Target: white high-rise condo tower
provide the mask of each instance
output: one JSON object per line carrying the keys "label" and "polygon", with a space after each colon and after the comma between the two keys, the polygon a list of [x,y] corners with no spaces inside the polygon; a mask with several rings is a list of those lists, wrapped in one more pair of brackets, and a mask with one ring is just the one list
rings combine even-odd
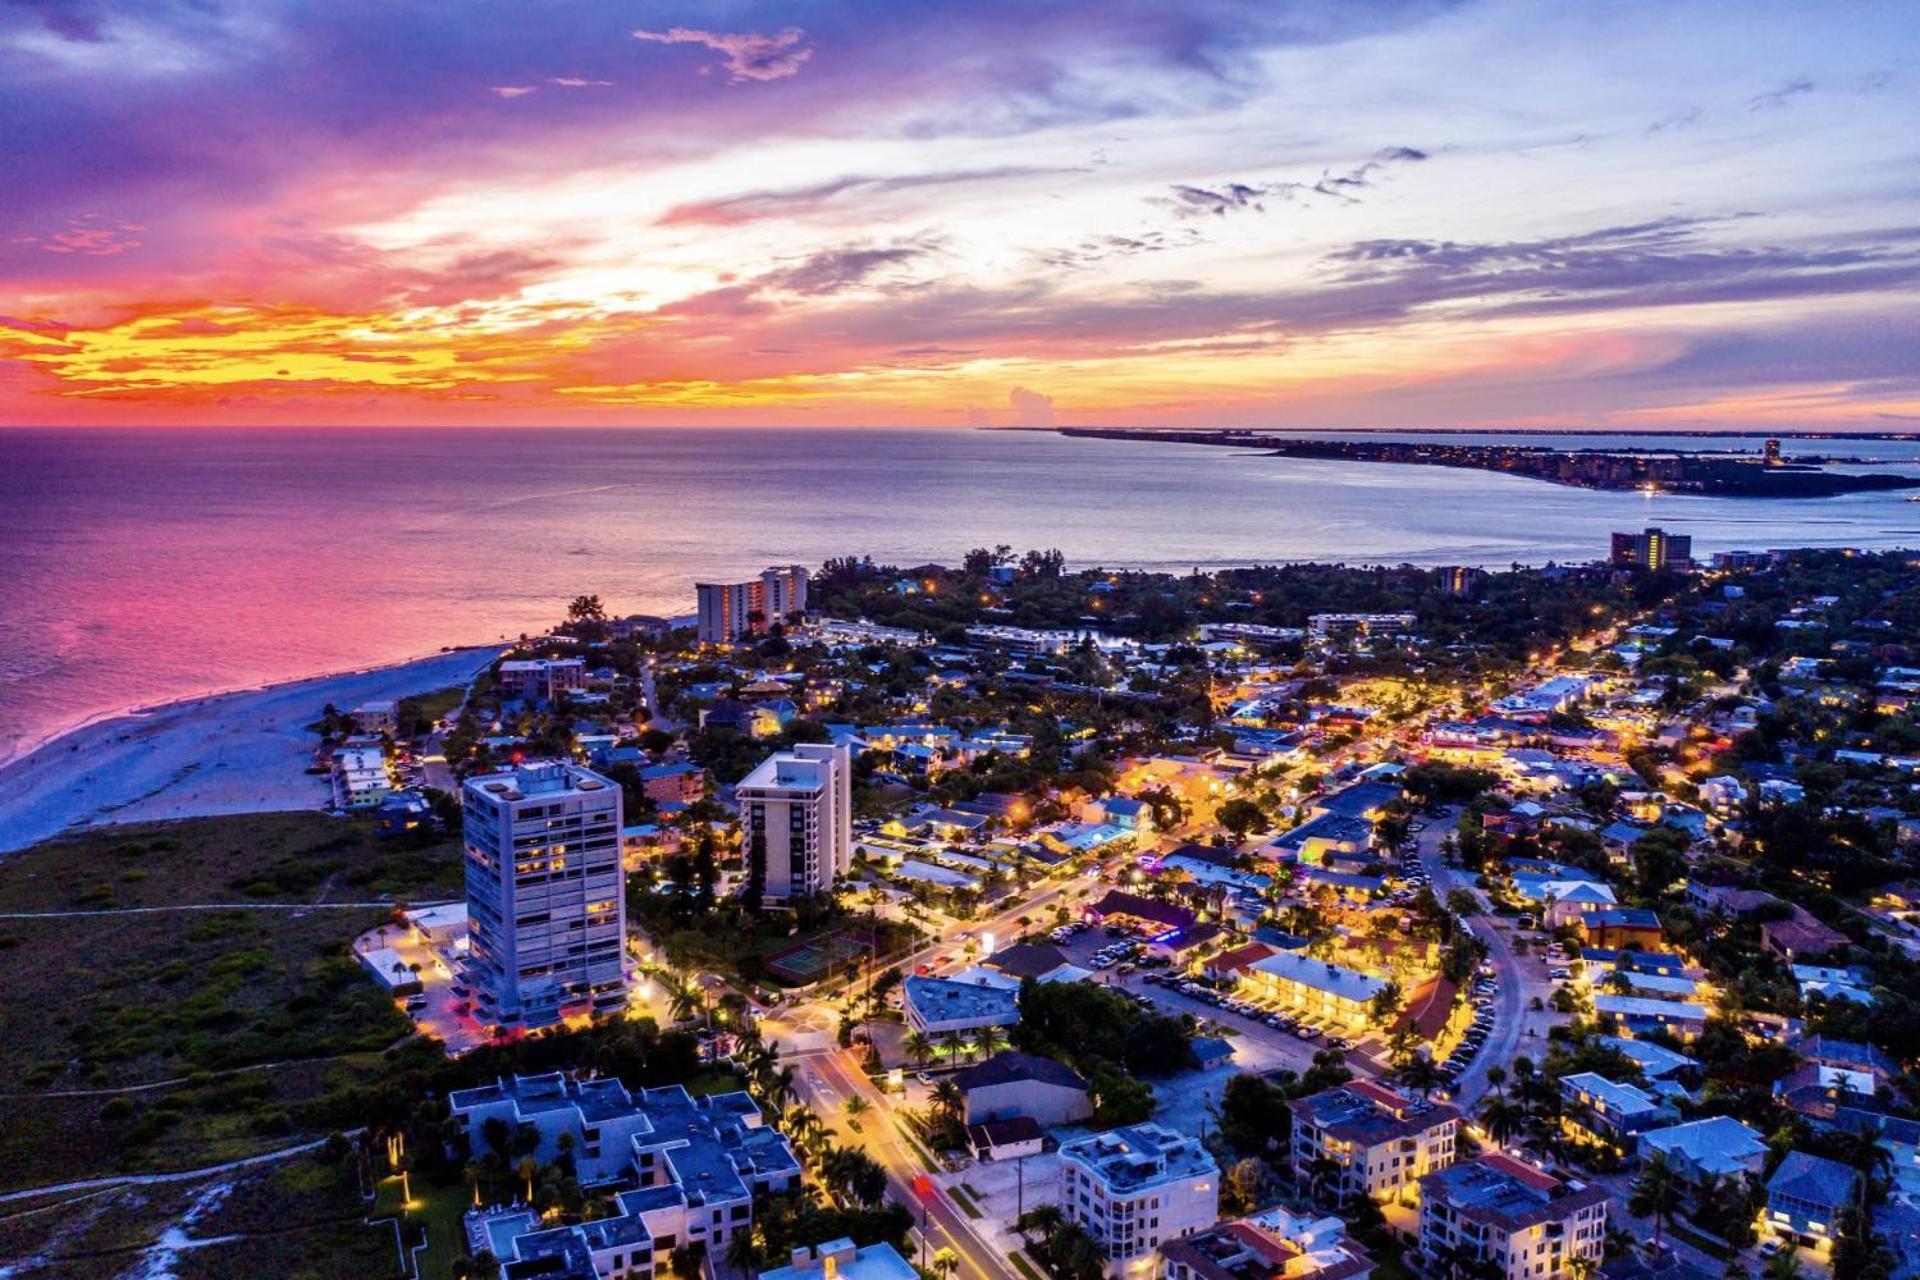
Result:
{"label": "white high-rise condo tower", "polygon": [[761,866],[764,901],[780,903],[829,891],[837,877],[849,871],[852,858],[851,813],[851,755],[846,748],[820,744],[802,744],[768,758],[735,787],[750,863]]}
{"label": "white high-rise condo tower", "polygon": [[499,1026],[548,1025],[573,1009],[605,1011],[625,1005],[624,874],[621,857],[622,793],[617,784],[571,762],[530,763],[466,781],[463,794],[470,951],[465,974],[474,988],[476,1017]]}

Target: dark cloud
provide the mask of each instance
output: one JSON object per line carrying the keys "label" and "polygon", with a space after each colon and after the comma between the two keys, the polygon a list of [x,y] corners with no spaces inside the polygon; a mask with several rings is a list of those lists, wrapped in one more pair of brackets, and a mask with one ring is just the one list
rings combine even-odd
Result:
{"label": "dark cloud", "polygon": [[1202,242],[1204,238],[1196,228],[1184,226],[1167,230],[1151,230],[1133,234],[1114,234],[1089,237],[1073,247],[1041,252],[1035,256],[1044,265],[1069,270],[1084,269],[1108,260],[1185,248]]}
{"label": "dark cloud", "polygon": [[0,30],[5,28],[4,15],[10,11],[24,14],[46,30],[64,40],[79,43],[99,43],[106,39],[96,6],[84,0],[0,0]]}
{"label": "dark cloud", "polygon": [[1782,107],[1795,98],[1814,92],[1817,87],[1813,81],[1804,77],[1791,80],[1772,90],[1755,96],[1749,102],[1749,111],[1761,111]]}
{"label": "dark cloud", "polygon": [[1374,175],[1391,165],[1426,161],[1430,154],[1412,147],[1399,146],[1382,149],[1365,162],[1344,171],[1324,170],[1317,179],[1263,182],[1232,182],[1216,185],[1175,184],[1170,196],[1152,197],[1152,201],[1172,210],[1176,217],[1189,218],[1208,216],[1222,217],[1241,211],[1265,213],[1268,202],[1288,201],[1303,196],[1318,196],[1346,204],[1358,203],[1356,192],[1373,185]]}
{"label": "dark cloud", "polygon": [[841,247],[814,253],[795,265],[776,270],[758,278],[756,284],[790,293],[813,296],[833,294],[866,282],[878,272],[923,258],[936,251],[936,246],[926,241],[882,247]]}
{"label": "dark cloud", "polygon": [[1704,113],[1700,107],[1694,106],[1674,110],[1650,123],[1645,132],[1650,135],[1690,128],[1702,119]]}

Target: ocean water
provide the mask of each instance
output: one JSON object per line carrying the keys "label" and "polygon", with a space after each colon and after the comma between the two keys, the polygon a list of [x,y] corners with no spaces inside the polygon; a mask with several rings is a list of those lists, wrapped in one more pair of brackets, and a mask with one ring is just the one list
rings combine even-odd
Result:
{"label": "ocean water", "polygon": [[[1806,545],[1920,546],[1920,507],[1897,494],[1780,502],[1589,492],[1467,470],[1278,459],[1216,447],[1069,439],[1037,432],[792,430],[20,430],[0,431],[0,759],[86,718],[180,697],[410,657],[450,644],[484,642],[550,626],[574,594],[596,592],[616,611],[690,613],[693,582],[857,552],[899,564],[955,560],[971,545],[1059,546],[1072,564],[1176,569],[1291,560],[1486,564],[1592,559],[1605,553],[1609,531],[1655,524],[1694,535],[1697,550]],[[1901,472],[1920,475],[1920,444],[1822,440],[1787,447],[1879,457]],[[1714,439],[1701,448],[1756,448],[1759,442]]]}

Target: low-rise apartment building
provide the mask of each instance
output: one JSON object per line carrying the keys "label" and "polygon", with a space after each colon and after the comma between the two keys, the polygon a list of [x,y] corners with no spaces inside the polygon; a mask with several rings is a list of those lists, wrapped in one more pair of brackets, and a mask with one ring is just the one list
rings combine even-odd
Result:
{"label": "low-rise apartment building", "polygon": [[1165,1242],[1210,1227],[1218,1220],[1219,1168],[1213,1157],[1198,1140],[1157,1124],[1147,1123],[1099,1133],[1063,1144],[1059,1152],[1062,1182],[1061,1209],[1066,1218],[1084,1228],[1106,1256],[1110,1275],[1142,1278],[1153,1273],[1156,1250]]}
{"label": "low-rise apartment building", "polygon": [[582,1183],[592,1187],[629,1187],[614,1194],[619,1213],[587,1224],[542,1229],[534,1214],[521,1209],[470,1213],[467,1230],[502,1260],[504,1275],[590,1274],[606,1280],[649,1280],[663,1271],[673,1248],[698,1243],[718,1258],[733,1235],[752,1230],[754,1196],[792,1190],[801,1180],[800,1166],[785,1136],[765,1123],[758,1107],[745,1092],[693,1098],[680,1085],[631,1093],[615,1078],[582,1079],[554,1073],[511,1078],[448,1095],[451,1112],[476,1156],[489,1149],[489,1121],[501,1121],[509,1135],[525,1124],[539,1134],[534,1156],[545,1164],[560,1155],[564,1136]]}
{"label": "low-rise apartment building", "polygon": [[1387,980],[1286,950],[1254,963],[1242,972],[1241,983],[1254,994],[1354,1034],[1364,1033],[1368,1023],[1371,1002],[1387,985]]}
{"label": "low-rise apartment building", "polygon": [[1491,1263],[1506,1280],[1562,1280],[1575,1274],[1577,1258],[1599,1263],[1603,1252],[1609,1197],[1604,1187],[1560,1179],[1503,1154],[1491,1154],[1430,1174],[1421,1180],[1419,1239],[1421,1252],[1431,1261],[1470,1257]]}
{"label": "low-rise apartment building", "polygon": [[1291,1155],[1296,1181],[1303,1186],[1312,1179],[1318,1161],[1328,1161],[1339,1170],[1327,1188],[1343,1200],[1360,1196],[1383,1200],[1454,1162],[1461,1112],[1454,1106],[1414,1100],[1370,1081],[1357,1081],[1288,1103],[1293,1118]]}

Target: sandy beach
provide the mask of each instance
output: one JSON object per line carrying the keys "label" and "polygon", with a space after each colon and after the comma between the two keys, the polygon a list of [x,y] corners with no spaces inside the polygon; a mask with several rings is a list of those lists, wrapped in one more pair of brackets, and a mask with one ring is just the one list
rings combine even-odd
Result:
{"label": "sandy beach", "polygon": [[320,808],[330,799],[327,778],[305,772],[317,739],[307,729],[328,702],[343,708],[431,691],[468,681],[501,652],[490,647],[440,653],[410,662],[186,700],[91,723],[59,737],[0,767],[0,853],[22,848],[70,829],[200,816]]}

